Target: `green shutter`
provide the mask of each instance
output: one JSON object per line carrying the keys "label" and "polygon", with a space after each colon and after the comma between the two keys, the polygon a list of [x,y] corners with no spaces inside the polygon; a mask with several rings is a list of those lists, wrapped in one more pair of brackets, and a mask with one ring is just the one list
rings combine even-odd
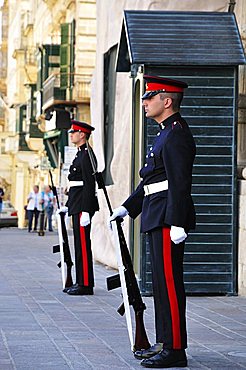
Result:
{"label": "green shutter", "polygon": [[63,23],[65,24],[61,24],[61,36],[60,57],[60,74],[61,72],[60,87],[62,89],[66,89],[68,85],[68,75],[70,71],[69,70],[70,50],[70,39],[69,34],[70,24],[68,23]]}
{"label": "green shutter", "polygon": [[59,153],[61,153],[61,158],[63,162],[64,160],[64,147],[68,145],[68,139],[67,132],[64,130],[53,130],[48,132],[44,133],[44,144],[47,155],[52,167],[57,169],[59,162]]}
{"label": "green shutter", "polygon": [[23,122],[26,117],[26,104],[24,104],[20,106],[18,112],[19,119],[18,126],[18,131],[17,131],[19,135],[19,150],[22,151],[28,151],[30,150],[27,145],[25,138],[26,133],[27,132],[23,131]]}
{"label": "green shutter", "polygon": [[74,84],[74,80],[75,62],[75,20],[73,20],[73,21],[70,25],[71,30],[70,39],[70,85],[72,88]]}
{"label": "green shutter", "polygon": [[60,85],[61,89],[72,88],[74,83],[74,71],[75,49],[75,20],[71,23],[67,23],[61,24],[61,36],[60,59],[60,65],[61,81]]}
{"label": "green shutter", "polygon": [[48,70],[48,64],[49,56],[48,51],[46,47],[46,44],[43,49],[42,66],[42,85],[43,83],[46,79],[47,79],[49,75]]}

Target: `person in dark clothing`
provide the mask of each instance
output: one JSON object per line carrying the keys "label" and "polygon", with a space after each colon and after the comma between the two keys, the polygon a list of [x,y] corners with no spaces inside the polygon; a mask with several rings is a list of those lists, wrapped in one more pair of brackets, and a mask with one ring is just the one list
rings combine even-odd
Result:
{"label": "person in dark clothing", "polygon": [[[72,121],[72,125],[69,131],[72,143],[75,144],[78,150],[70,168],[68,177],[69,183],[68,200],[66,204],[68,208],[68,215],[72,215],[72,219],[74,236],[76,279],[76,284],[69,288],[64,289],[70,295],[93,295],[94,280],[93,265],[90,234],[91,228],[91,221],[95,212],[99,210],[98,199],[97,200],[95,179],[93,175],[93,171],[85,141],[89,139],[91,132],[95,128],[84,122]],[[96,158],[93,152],[95,162]]]}
{"label": "person in dark clothing", "polygon": [[195,211],[191,195],[192,171],[196,150],[193,137],[186,121],[181,117],[179,110],[183,95],[183,89],[189,86],[183,82],[154,76],[144,76],[146,83],[146,91],[142,98],[146,116],[153,119],[158,123],[160,128],[152,148],[150,148],[145,165],[140,171],[140,176],[142,180],[136,189],[120,207],[115,209],[109,221],[113,220],[117,217],[124,217],[128,214],[135,219],[141,212],[141,232],[149,234],[152,271],[152,278],[155,313],[156,343],[148,349],[135,352],[135,357],[142,360],[141,365],[150,368],[187,367],[187,360],[185,350],[187,346],[186,317],[185,313],[186,307],[186,299],[183,278],[183,261],[185,240],[190,229],[195,229]]}
{"label": "person in dark clothing", "polygon": [[2,187],[0,187],[0,212],[2,212],[3,201],[4,191]]}

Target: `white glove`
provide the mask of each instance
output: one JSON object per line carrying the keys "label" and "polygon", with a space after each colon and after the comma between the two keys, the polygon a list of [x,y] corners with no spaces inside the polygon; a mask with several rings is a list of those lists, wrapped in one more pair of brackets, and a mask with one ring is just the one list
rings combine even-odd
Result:
{"label": "white glove", "polygon": [[80,226],[84,227],[90,224],[90,216],[88,212],[82,212],[82,214],[80,218]]}
{"label": "white glove", "polygon": [[56,212],[56,215],[58,215],[62,212],[66,214],[68,211],[68,207],[64,206],[63,206],[59,208],[58,208]]}
{"label": "white glove", "polygon": [[187,234],[185,232],[184,228],[175,226],[171,226],[170,235],[171,241],[172,239],[173,243],[178,244],[182,242],[187,238]]}
{"label": "white glove", "polygon": [[121,206],[113,210],[113,212],[111,216],[109,217],[108,222],[108,227],[111,231],[112,229],[111,221],[114,221],[117,217],[121,217],[123,218],[127,215],[128,215],[129,212],[127,210],[124,206]]}

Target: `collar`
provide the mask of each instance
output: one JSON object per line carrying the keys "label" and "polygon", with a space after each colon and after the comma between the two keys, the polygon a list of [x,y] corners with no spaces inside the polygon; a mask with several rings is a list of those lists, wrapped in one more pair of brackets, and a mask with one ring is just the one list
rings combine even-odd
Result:
{"label": "collar", "polygon": [[86,146],[86,142],[85,144],[82,144],[82,145],[78,147],[78,151],[79,151],[83,150]]}
{"label": "collar", "polygon": [[173,122],[177,120],[177,121],[181,119],[181,116],[179,112],[177,112],[173,114],[166,119],[162,122],[159,125],[161,130],[173,123]]}

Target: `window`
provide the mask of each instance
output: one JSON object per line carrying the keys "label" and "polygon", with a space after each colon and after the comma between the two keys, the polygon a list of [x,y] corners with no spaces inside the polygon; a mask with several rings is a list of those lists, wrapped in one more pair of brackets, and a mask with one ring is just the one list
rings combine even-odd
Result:
{"label": "window", "polygon": [[37,91],[42,90],[43,86],[43,82],[50,76],[52,72],[58,72],[59,74],[60,68],[60,45],[50,44],[52,45],[43,45],[38,49],[37,60],[38,66],[37,87]]}
{"label": "window", "polygon": [[71,23],[67,23],[61,24],[61,36],[60,59],[60,68],[61,78],[60,85],[61,89],[65,89],[68,87],[72,87],[74,82],[74,67],[75,51],[74,53],[75,45],[75,20]]}
{"label": "window", "polygon": [[114,124],[115,102],[116,81],[115,60],[116,62],[117,45],[114,45],[108,52],[104,54],[104,147],[105,165],[105,169],[103,172],[104,180],[106,185],[110,185],[113,184],[110,168],[111,163],[113,155],[113,151],[114,143],[113,139],[114,137]]}

